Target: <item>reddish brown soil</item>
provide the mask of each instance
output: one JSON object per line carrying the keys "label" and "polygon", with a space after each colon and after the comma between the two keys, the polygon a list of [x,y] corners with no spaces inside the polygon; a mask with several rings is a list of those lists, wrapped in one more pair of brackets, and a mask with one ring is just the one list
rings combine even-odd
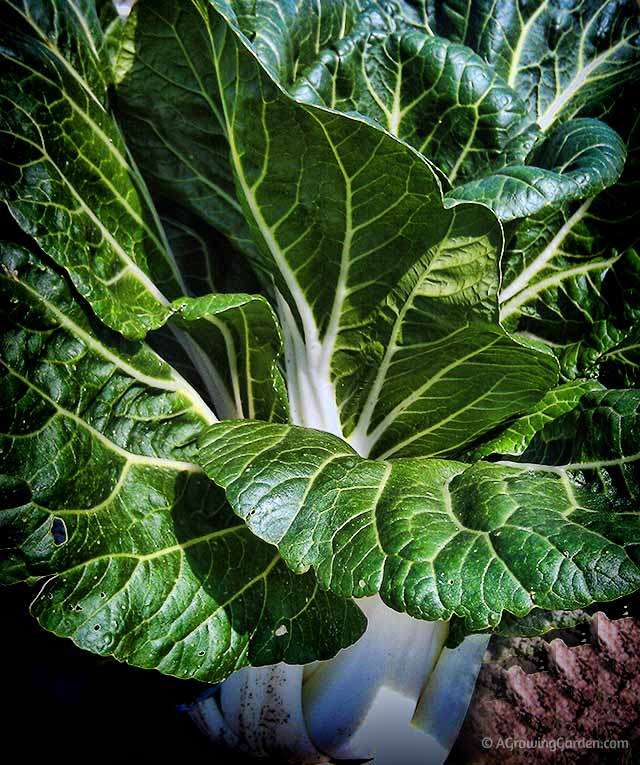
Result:
{"label": "reddish brown soil", "polygon": [[[555,763],[567,764],[640,763],[640,620],[628,617],[611,621],[601,612],[589,619],[581,631],[568,631],[555,638],[526,638],[494,640],[479,677],[478,683],[459,742],[447,764],[486,765],[492,763],[511,765]],[[628,742],[628,748],[608,748],[598,742]]]}

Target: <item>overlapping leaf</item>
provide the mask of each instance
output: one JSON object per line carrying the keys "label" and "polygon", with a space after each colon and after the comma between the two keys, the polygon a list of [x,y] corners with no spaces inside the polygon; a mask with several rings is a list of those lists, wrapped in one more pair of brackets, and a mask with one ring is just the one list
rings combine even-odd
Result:
{"label": "overlapping leaf", "polygon": [[487,0],[426,0],[430,21],[435,32],[470,46],[525,100],[539,125],[545,130],[554,123],[568,121],[584,108],[590,114],[600,114],[608,108],[609,97],[637,77],[640,70],[640,18],[635,0],[533,0],[514,0],[498,3]]}
{"label": "overlapping leaf", "polygon": [[[240,27],[250,38],[257,55],[298,100],[365,115],[410,143],[441,168],[454,185],[470,183],[452,192],[455,198],[487,202],[503,220],[522,217],[550,205],[591,196],[617,180],[624,160],[624,149],[618,136],[598,121],[586,121],[567,130],[560,127],[531,155],[531,149],[541,136],[540,117],[530,99],[522,99],[506,72],[470,47],[433,35],[430,26],[392,4],[370,3],[359,15],[350,5],[350,24],[341,26],[333,41],[325,42],[332,25],[326,22],[316,41],[315,59],[308,44],[311,36],[296,29],[317,20],[302,3],[288,9],[289,18],[286,27],[282,16],[267,3],[246,21],[246,15],[239,18]],[[603,94],[587,87],[579,104],[593,106]],[[640,47],[624,53],[628,67],[638,69]],[[590,24],[616,23],[591,9]],[[318,17],[332,19],[332,3],[325,3]],[[541,121],[546,131],[553,123]],[[626,11],[625,23],[634,21]],[[525,48],[533,42],[522,40]]]}
{"label": "overlapping leaf", "polygon": [[592,514],[594,524],[610,522],[620,516],[612,512],[614,505],[625,511],[630,523],[619,535],[619,540],[633,546],[636,560],[640,551],[634,519],[640,494],[640,393],[637,389],[593,390],[583,398],[577,408],[549,424],[538,433],[520,459],[523,463],[539,463],[564,472],[579,472],[583,484],[600,504],[604,512]]}
{"label": "overlapping leaf", "polygon": [[215,294],[204,297],[180,299],[173,304],[175,311],[173,323],[189,332],[206,354],[212,365],[205,370],[213,375],[209,382],[215,389],[213,397],[219,403],[218,410],[219,417],[230,417],[282,421],[287,420],[287,399],[285,385],[278,367],[278,360],[282,350],[282,339],[276,316],[264,297],[244,294]]}
{"label": "overlapping leaf", "polygon": [[[3,5],[8,110],[2,115],[8,198],[14,216],[69,273],[100,319],[133,339],[171,319],[221,416],[286,420],[287,400],[278,364],[282,338],[270,304],[251,294],[215,295],[210,241],[199,239],[202,221],[184,221],[183,211],[201,217],[248,256],[283,320],[292,419],[346,436],[351,446],[331,434],[254,421],[217,424],[196,442],[209,415],[196,393],[149,349],[107,332],[71,298],[59,276],[27,252],[8,247],[3,278],[12,328],[2,336],[3,397],[2,510],[6,580],[54,576],[33,607],[44,625],[94,650],[179,675],[218,679],[242,664],[327,657],[356,638],[363,627],[360,611],[337,596],[380,593],[392,607],[429,620],[461,616],[470,630],[491,628],[536,609],[569,609],[622,595],[640,586],[637,498],[637,396],[633,393],[583,395],[599,386],[582,381],[557,389],[557,361],[534,342],[538,337],[561,347],[565,377],[570,353],[583,354],[585,322],[616,379],[632,373],[635,343],[630,305],[621,326],[609,319],[613,283],[635,272],[637,258],[628,235],[591,234],[600,202],[583,201],[617,180],[625,148],[613,130],[585,115],[607,113],[606,97],[635,72],[635,25],[626,2],[511,4],[515,16],[497,32],[491,56],[471,14],[461,28],[450,11],[484,7],[483,2],[252,2],[139,0],[123,41],[101,33],[93,3],[8,2]],[[185,280],[178,279],[153,207],[107,108],[107,89],[115,75],[121,116],[152,190],[172,205],[169,230]],[[529,228],[518,228],[504,270],[503,319],[522,336],[515,340],[499,324],[498,299],[501,226],[485,206],[454,201],[465,196],[491,205],[505,221],[540,211]],[[515,462],[472,465],[431,458],[509,454]],[[561,290],[574,290],[570,298],[589,320],[548,317],[563,310]],[[470,181],[446,200],[434,158],[455,183]],[[542,32],[555,35],[549,58],[534,67]],[[579,253],[563,251],[586,225],[591,239]],[[297,577],[253,534],[275,545],[294,571],[316,570]],[[226,491],[239,524],[218,488],[193,464],[198,460]],[[431,35],[447,28],[458,43]]]}
{"label": "overlapping leaf", "polygon": [[[298,100],[320,104],[343,111],[355,111],[374,119],[390,132],[411,144],[443,170],[451,183],[462,183],[487,174],[495,167],[524,160],[540,132],[519,96],[478,56],[469,48],[420,31],[399,28],[394,16],[383,17],[372,11],[369,15],[364,15],[352,33],[317,55],[317,62],[302,72],[291,87],[291,92]],[[371,21],[371,17],[379,22],[377,29]],[[380,18],[386,19],[386,27],[382,26]]]}
{"label": "overlapping leaf", "polygon": [[627,345],[626,338],[640,317],[637,310],[640,305],[640,263],[637,252],[640,227],[640,217],[638,205],[638,159],[640,155],[640,119],[621,105],[616,116],[628,148],[628,158],[622,178],[615,186],[593,197],[527,218],[518,225],[504,254],[501,318],[506,325],[542,339],[554,346],[561,361],[564,375],[569,378],[594,373],[613,348]]}
{"label": "overlapping leaf", "polygon": [[129,337],[141,338],[147,330],[161,325],[168,317],[167,298],[180,295],[179,279],[143,182],[129,160],[125,144],[107,108],[107,89],[112,78],[102,43],[102,34],[93,3],[45,0],[36,3],[11,0],[2,4],[0,19],[2,72],[0,132],[1,194],[19,223],[55,261],[68,270],[78,290],[105,323]]}
{"label": "overlapping leaf", "polygon": [[[329,434],[289,426],[227,421],[213,426],[200,437],[200,461],[209,476],[225,489],[229,503],[256,535],[277,546],[286,561],[297,572],[313,567],[322,586],[343,595],[361,596],[379,591],[388,605],[423,619],[448,619],[454,614],[464,617],[468,630],[484,629],[498,623],[504,611],[522,617],[535,606],[547,609],[575,609],[596,600],[609,600],[639,588],[640,571],[622,545],[636,546],[640,533],[638,508],[626,508],[620,513],[604,508],[601,495],[592,493],[571,476],[583,466],[578,464],[550,470],[533,465],[475,464],[418,458],[388,462],[361,459],[346,443]],[[631,442],[621,444],[629,470],[637,470],[637,432]]]}
{"label": "overlapping leaf", "polygon": [[[111,79],[102,47],[103,39],[93,3],[79,7],[67,2],[58,11],[56,3],[9,3],[5,5],[2,28],[8,44],[2,49],[9,65],[2,75],[7,85],[5,118],[8,125],[3,161],[11,170],[3,182],[10,209],[21,224],[57,262],[67,269],[80,293],[87,299],[100,319],[126,336],[137,338],[167,321],[178,309],[164,296],[182,296],[187,288],[169,252],[157,215],[140,178],[130,162],[119,129],[107,110],[107,87]],[[282,380],[275,366],[280,349],[279,330],[266,303],[263,311],[243,311],[244,346],[257,340],[257,345],[241,354],[238,341],[234,346],[215,337],[195,342],[189,335],[198,328],[187,321],[182,341],[202,376],[219,416],[243,416],[239,389],[249,396],[245,408],[260,417],[282,416],[286,409]],[[271,342],[261,342],[257,335],[270,334]],[[234,313],[228,305],[223,317]],[[72,46],[67,50],[59,49],[58,44]],[[89,32],[94,45],[87,42]]]}
{"label": "overlapping leaf", "polygon": [[224,3],[227,8],[233,8],[239,28],[252,42],[252,46],[261,60],[277,80],[287,87],[294,83],[298,74],[315,63],[320,52],[355,33],[364,30],[369,33],[383,32],[409,20],[416,21],[417,17],[406,3],[362,0],[291,0],[285,3],[275,4],[269,0],[258,0],[254,2]]}
{"label": "overlapping leaf", "polygon": [[3,245],[1,367],[2,371],[0,461],[3,500],[0,515],[2,582],[48,578],[32,608],[42,625],[92,651],[179,676],[218,681],[240,666],[285,660],[295,664],[329,656],[358,637],[364,627],[362,615],[352,603],[319,591],[313,576],[297,577],[288,571],[273,548],[258,541],[231,512],[222,495],[193,463],[195,436],[212,417],[192,389],[145,345],[128,342],[99,326],[83,310],[62,279],[40,259],[13,245]]}
{"label": "overlapping leaf", "polygon": [[[540,133],[524,103],[497,70],[466,47],[432,35],[434,10],[378,4],[293,3],[283,8],[270,3],[242,5],[213,4],[231,24],[250,37],[239,49],[238,70],[228,51],[238,43],[216,31],[224,24],[207,3],[170,6],[141,3],[129,33],[129,67],[119,87],[133,138],[148,143],[148,131],[134,125],[150,120],[163,136],[148,155],[149,178],[160,168],[159,191],[178,195],[252,255],[268,289],[274,276],[286,304],[279,309],[285,324],[305,322],[301,333],[286,325],[293,417],[335,432],[357,426],[353,409],[360,397],[343,384],[350,372],[381,361],[384,342],[371,327],[372,317],[363,315],[361,295],[369,308],[414,265],[415,241],[429,250],[429,238],[413,223],[419,215],[426,221],[426,202],[420,212],[407,204],[393,205],[394,180],[378,210],[371,201],[371,217],[360,216],[359,193],[378,169],[384,141],[377,147],[372,129],[354,121],[333,122],[334,144],[343,138],[335,125],[347,126],[360,136],[341,145],[342,173],[318,129],[324,111],[287,110],[303,121],[298,130],[280,130],[287,121],[276,104],[261,106],[270,91],[282,106],[287,100],[251,57],[251,52],[297,100],[364,115],[435,158],[454,179],[474,179],[450,192],[453,199],[479,200],[493,207],[504,221],[539,213],[548,224],[537,241],[562,237],[563,226],[557,222],[569,200],[586,200],[618,179],[626,150],[618,135],[601,122],[586,119],[560,126],[531,153],[530,148]],[[346,220],[347,209],[338,210],[334,195],[323,195],[323,221],[313,220],[317,194],[303,182],[287,190],[281,176],[285,173],[307,178],[321,173],[332,189],[345,187],[345,198],[351,196],[351,231],[347,221],[335,232],[336,214]],[[248,190],[251,198],[246,206],[249,219],[264,218],[253,235],[263,249],[257,256],[243,228],[244,215],[237,209],[230,219],[228,201],[245,198]],[[568,278],[600,271],[612,263],[611,256],[569,268]],[[355,347],[361,357],[339,370],[332,356],[341,343]],[[205,152],[184,175],[184,148],[195,144]],[[332,397],[331,376],[343,413],[339,423],[324,402]],[[347,155],[371,157],[356,177],[347,167]],[[378,291],[359,274],[369,274],[375,257]],[[487,250],[487,238],[496,238],[489,225],[477,248]],[[225,87],[246,78],[256,89]],[[425,200],[438,181],[427,182],[420,192]],[[439,212],[438,217],[451,231],[451,213]],[[310,350],[311,360],[303,370],[296,361]],[[397,223],[412,220],[407,238]],[[376,251],[365,243],[370,239],[385,242]],[[345,256],[338,261],[332,254],[341,245]],[[157,41],[174,46],[169,57]],[[386,269],[391,251],[397,270]],[[339,172],[330,178],[325,168],[333,166]],[[278,132],[287,135],[286,146],[278,141]],[[231,191],[234,171],[239,191]],[[396,146],[397,156],[412,157]],[[381,214],[385,203],[394,215]],[[322,281],[316,281],[322,259]]]}
{"label": "overlapping leaf", "polygon": [[[287,368],[293,420],[315,421],[327,430],[351,432],[379,453],[393,447],[397,452],[409,436],[415,450],[420,429],[430,434],[442,424],[450,428],[431,444],[434,452],[447,452],[534,403],[555,381],[554,360],[510,339],[497,325],[496,292],[500,231],[495,217],[479,206],[462,205],[450,210],[444,206],[438,176],[417,153],[365,121],[296,102],[274,83],[245,39],[232,31],[235,17],[221,5],[221,14],[202,2],[200,23],[209,33],[207,56],[215,75],[227,139],[239,193],[259,249],[252,259],[267,284],[275,282],[287,344]],[[458,394],[439,403],[435,416],[427,416],[444,387],[456,378]],[[477,393],[459,382],[473,374]],[[460,352],[460,358],[452,367],[445,357]],[[437,315],[431,328],[424,317]],[[382,428],[372,437],[369,425]],[[342,414],[336,421],[336,400]],[[383,362],[377,379],[372,373]],[[485,416],[492,403],[495,411]]]}
{"label": "overlapping leaf", "polygon": [[599,390],[603,387],[595,380],[576,380],[552,389],[525,415],[517,419],[496,436],[485,441],[470,451],[470,459],[474,461],[492,455],[518,456],[524,453],[533,438],[549,423],[578,407],[583,397],[588,393],[595,390]]}
{"label": "overlapping leaf", "polygon": [[616,132],[600,121],[588,118],[579,118],[558,127],[527,159],[527,164],[504,166],[493,174],[472,181],[454,189],[448,196],[459,199],[483,202],[492,208],[502,221],[522,219],[544,210],[574,201],[591,197],[615,183],[621,175],[626,156],[625,144]]}

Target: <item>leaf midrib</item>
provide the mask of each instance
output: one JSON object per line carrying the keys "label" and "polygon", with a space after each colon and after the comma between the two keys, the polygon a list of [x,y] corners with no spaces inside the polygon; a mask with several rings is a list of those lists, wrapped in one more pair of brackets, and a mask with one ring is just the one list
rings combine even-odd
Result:
{"label": "leaf midrib", "polygon": [[148,465],[160,469],[168,469],[201,474],[202,470],[197,464],[167,458],[153,457],[131,452],[116,444],[110,439],[87,422],[79,415],[62,406],[31,381],[9,366],[4,360],[0,358],[0,364],[12,375],[22,382],[26,387],[31,389],[51,406],[55,412],[59,413],[63,417],[71,420],[89,433],[94,438],[99,441],[109,450],[117,454],[131,463]]}

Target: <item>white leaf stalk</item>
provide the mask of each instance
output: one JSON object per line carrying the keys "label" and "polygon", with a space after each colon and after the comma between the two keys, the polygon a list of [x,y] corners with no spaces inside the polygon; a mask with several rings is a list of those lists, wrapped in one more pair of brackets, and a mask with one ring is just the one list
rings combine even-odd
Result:
{"label": "white leaf stalk", "polygon": [[[442,765],[459,735],[489,638],[484,635],[469,636],[455,650],[444,647],[450,625],[445,621],[426,622],[392,610],[377,595],[358,601],[369,622],[365,633],[359,641],[330,660],[302,666],[281,664],[257,668],[244,668],[188,708],[189,714],[209,737],[230,750],[284,762],[311,765],[339,760],[372,760],[377,765]],[[322,348],[307,349],[286,301],[279,299],[279,311],[285,339],[285,357],[293,423],[342,435],[333,384],[316,360],[323,357]]]}

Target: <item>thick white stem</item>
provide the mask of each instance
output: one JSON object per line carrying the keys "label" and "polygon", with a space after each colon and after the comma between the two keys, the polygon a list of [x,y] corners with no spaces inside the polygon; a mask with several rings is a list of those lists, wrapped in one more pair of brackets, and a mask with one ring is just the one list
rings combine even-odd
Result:
{"label": "thick white stem", "polygon": [[222,685],[220,695],[220,707],[225,721],[237,737],[241,749],[255,756],[268,756],[280,761],[296,762],[302,764],[320,763],[329,760],[316,747],[309,736],[303,719],[302,698],[303,667],[281,664],[258,668],[246,668],[235,673]]}
{"label": "thick white stem", "polygon": [[207,736],[218,746],[232,750],[237,748],[240,742],[237,736],[225,720],[220,709],[216,695],[217,690],[206,694],[192,704],[183,707],[203,734]]}
{"label": "thick white stem", "polygon": [[304,341],[290,307],[281,295],[277,293],[278,312],[284,336],[285,358],[292,423],[322,430],[342,437],[342,432],[334,388],[330,378],[330,362],[323,346],[318,340]]}
{"label": "thick white stem", "polygon": [[[376,596],[358,601],[369,621],[364,637],[332,659],[300,667],[281,664],[262,668],[240,670],[221,686],[219,704],[215,696],[199,702],[192,714],[203,726],[211,719],[211,735],[230,747],[260,756],[270,756],[281,762],[322,763],[332,759],[372,759],[376,765],[442,765],[457,736],[469,703],[487,638],[474,636],[454,650],[443,648],[449,629],[448,622],[426,622],[392,610]],[[292,422],[342,435],[334,388],[329,376],[329,357],[323,344],[303,337],[285,300],[278,294],[278,311],[283,328]]]}
{"label": "thick white stem", "polygon": [[411,734],[409,726],[425,683],[437,662],[448,632],[448,623],[422,621],[394,611],[385,605],[377,595],[359,602],[368,619],[368,627],[363,637],[354,645],[338,654],[334,659],[320,664],[305,682],[303,693],[303,703],[305,718],[311,737],[322,750],[339,759],[367,759],[375,756],[382,745],[391,738],[398,743]]}
{"label": "thick white stem", "polygon": [[486,635],[470,635],[455,649],[444,648],[435,667],[424,688],[412,720],[412,725],[436,741],[445,753],[449,752],[455,742],[466,715],[490,636]]}

